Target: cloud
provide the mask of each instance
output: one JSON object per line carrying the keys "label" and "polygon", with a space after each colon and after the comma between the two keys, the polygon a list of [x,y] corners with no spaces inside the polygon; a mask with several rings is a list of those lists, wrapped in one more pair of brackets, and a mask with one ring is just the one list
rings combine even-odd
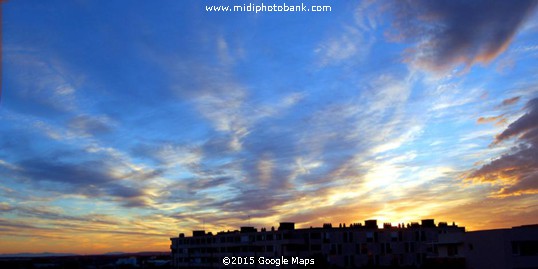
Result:
{"label": "cloud", "polygon": [[[252,125],[250,135],[244,138],[241,149],[238,153],[214,150],[213,142],[209,142],[212,153],[206,152],[204,158],[216,154],[227,160],[232,159],[228,166],[223,166],[222,171],[234,179],[213,189],[191,184],[195,188],[197,200],[202,202],[185,206],[184,210],[192,211],[204,208],[232,215],[236,212],[242,212],[256,217],[260,221],[284,214],[291,218],[290,207],[299,209],[299,204],[306,207],[311,206],[317,208],[328,205],[338,205],[350,197],[356,197],[361,193],[360,184],[367,169],[360,165],[374,148],[389,143],[390,147],[382,151],[387,154],[413,140],[422,128],[414,126],[415,120],[406,110],[406,103],[411,93],[411,80],[402,82],[390,76],[381,76],[365,86],[365,93],[359,98],[336,100],[330,103],[318,104],[319,108],[313,113],[304,113],[300,107],[291,109],[290,114],[299,115],[296,120],[283,122],[272,120],[267,121],[261,120]],[[176,196],[170,196],[163,200],[187,202],[193,194],[184,195],[185,186],[177,186]],[[372,104],[364,107],[365,103]],[[367,198],[372,196],[366,193]]]}
{"label": "cloud", "polygon": [[483,124],[494,122],[500,122],[505,120],[505,119],[501,114],[500,116],[484,117],[479,117],[476,123]]}
{"label": "cloud", "polygon": [[538,194],[538,169],[535,170],[524,175],[520,178],[517,184],[507,187],[503,188],[494,195],[498,197],[515,196],[533,194]]}
{"label": "cloud", "polygon": [[515,104],[521,99],[521,96],[517,96],[515,97],[506,99],[502,101],[501,106],[507,106]]}
{"label": "cloud", "polygon": [[68,126],[72,129],[76,130],[78,133],[91,135],[107,133],[111,131],[111,120],[106,117],[100,117],[85,115],[81,115],[74,117],[69,121]]}
{"label": "cloud", "polygon": [[514,138],[517,145],[511,148],[510,151],[487,163],[471,173],[468,178],[476,181],[493,183],[501,186],[501,190],[493,194],[501,197],[505,196],[538,193],[538,187],[535,182],[538,182],[538,98],[534,98],[527,103],[525,107],[527,111],[525,114],[513,122],[501,133],[496,136],[493,145],[497,145],[501,143],[508,142],[509,139]]}
{"label": "cloud", "polygon": [[46,187],[49,191],[53,191],[62,193],[74,193],[90,197],[108,197],[129,207],[138,206],[146,206],[147,204],[145,199],[146,193],[143,189],[125,185],[130,182],[122,178],[113,174],[111,167],[103,161],[89,161],[77,163],[68,163],[55,160],[27,159],[16,164],[20,169],[12,172],[28,182],[38,183],[45,182],[59,184]]}
{"label": "cloud", "polygon": [[416,42],[416,46],[409,50],[409,60],[418,66],[437,71],[445,70],[455,66],[462,65],[469,67],[477,63],[487,64],[507,49],[514,36],[534,10],[538,2],[530,0],[519,1],[515,3],[501,0],[459,1],[422,1],[396,1],[393,10],[395,18],[393,22],[394,31],[389,34],[393,40],[411,40]]}
{"label": "cloud", "polygon": [[77,215],[67,214],[61,210],[56,209],[43,206],[35,206],[31,207],[27,206],[16,206],[11,208],[11,210],[16,212],[19,216],[27,217],[50,220],[59,221],[67,221],[88,222],[101,224],[114,225],[119,223],[108,216],[99,214]]}
{"label": "cloud", "polygon": [[376,40],[374,32],[377,26],[379,18],[375,10],[379,8],[374,1],[362,1],[356,6],[354,17],[354,23],[350,24],[344,25],[341,31],[337,31],[337,34],[328,38],[319,44],[314,51],[319,56],[319,63],[322,67],[327,66],[336,65],[351,59],[358,61],[362,60],[367,56]]}
{"label": "cloud", "polygon": [[538,146],[537,134],[538,128],[538,97],[529,101],[525,108],[530,111],[528,112],[517,120],[509,125],[508,128],[496,137],[496,141],[497,143],[512,137],[520,135],[530,142],[536,146]]}
{"label": "cloud", "polygon": [[132,151],[133,154],[140,157],[151,159],[160,165],[168,167],[183,166],[191,169],[198,166],[203,157],[202,149],[195,145],[187,145],[179,144],[168,141],[161,141],[158,143],[137,145]]}
{"label": "cloud", "polygon": [[228,177],[217,177],[213,178],[198,178],[194,180],[188,184],[188,188],[191,190],[203,190],[213,188],[230,183],[233,179],[234,178]]}
{"label": "cloud", "polygon": [[365,42],[361,42],[363,39],[360,33],[356,28],[348,27],[345,33],[340,36],[336,38],[333,38],[320,45],[315,51],[315,52],[321,56],[321,65],[323,66],[338,63],[349,58],[353,57],[361,51],[365,54],[364,51],[368,49],[369,45]]}
{"label": "cloud", "polygon": [[13,207],[9,204],[5,202],[0,202],[0,212],[7,212],[13,210]]}
{"label": "cloud", "polygon": [[5,60],[10,68],[8,70],[8,81],[13,81],[14,85],[17,90],[4,92],[5,96],[9,101],[3,104],[12,109],[23,113],[41,117],[46,116],[57,116],[62,114],[71,112],[77,108],[76,91],[80,79],[72,76],[67,70],[65,64],[58,59],[52,57],[48,58],[41,56],[42,50],[37,52],[26,49],[18,50],[11,47],[6,48],[10,52],[6,55]]}
{"label": "cloud", "polygon": [[31,230],[41,229],[45,229],[47,228],[38,227],[34,225],[23,223],[22,223],[19,221],[13,221],[9,219],[4,219],[0,218],[0,227],[5,228],[3,227],[13,228],[17,230],[26,230],[30,229]]}

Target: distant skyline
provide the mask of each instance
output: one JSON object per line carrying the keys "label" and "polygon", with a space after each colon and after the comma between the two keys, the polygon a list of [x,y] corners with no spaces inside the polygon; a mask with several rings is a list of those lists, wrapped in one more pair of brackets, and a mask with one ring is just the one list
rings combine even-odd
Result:
{"label": "distant skyline", "polygon": [[[308,5],[331,5],[331,11],[316,13],[290,13],[206,12],[206,5],[249,4],[249,0],[135,1],[19,1],[2,2],[2,48],[3,80],[0,113],[0,253],[47,252],[94,254],[110,252],[169,251],[169,238],[203,228],[215,232],[247,225],[270,228],[285,220],[295,222],[297,227],[321,226],[323,222],[350,223],[373,219],[383,222],[402,223],[433,218],[475,230],[505,228],[538,222],[538,1],[379,1],[303,0]],[[284,1],[266,0],[264,4],[280,4]]]}

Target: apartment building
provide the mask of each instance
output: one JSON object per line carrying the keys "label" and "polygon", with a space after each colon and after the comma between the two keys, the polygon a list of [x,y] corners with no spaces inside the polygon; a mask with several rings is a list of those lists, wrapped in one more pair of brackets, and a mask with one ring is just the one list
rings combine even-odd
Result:
{"label": "apartment building", "polygon": [[465,261],[465,268],[472,269],[479,269],[483,268],[494,269],[534,269],[538,268],[538,225],[527,225],[504,229],[498,229],[466,232],[461,234],[456,233],[440,235],[438,244],[438,258],[445,261],[456,260],[460,259]]}
{"label": "apartment building", "polygon": [[[437,261],[439,236],[445,234],[463,234],[466,228],[441,222],[437,226],[432,218],[415,223],[394,225],[385,223],[379,228],[376,220],[366,220],[365,223],[343,224],[334,227],[330,224],[325,224],[321,227],[296,229],[293,222],[282,222],[278,228],[267,229],[263,228],[259,231],[253,227],[241,227],[240,230],[221,232],[214,234],[203,231],[193,231],[192,237],[183,234],[171,239],[171,249],[173,268],[300,268],[306,267],[311,268],[341,268],[382,267],[386,266],[401,267],[411,266],[420,267],[426,264]],[[454,259],[439,259],[443,262],[450,262]]]}

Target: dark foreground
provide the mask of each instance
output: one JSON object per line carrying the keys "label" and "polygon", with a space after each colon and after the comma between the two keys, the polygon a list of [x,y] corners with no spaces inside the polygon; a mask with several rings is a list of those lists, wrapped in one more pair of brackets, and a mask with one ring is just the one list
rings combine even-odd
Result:
{"label": "dark foreground", "polygon": [[140,269],[161,268],[170,268],[170,253],[134,253],[132,254],[103,255],[68,256],[58,257],[4,257],[0,258],[0,268],[5,269],[36,269],[40,268],[47,269],[119,269],[136,268]]}

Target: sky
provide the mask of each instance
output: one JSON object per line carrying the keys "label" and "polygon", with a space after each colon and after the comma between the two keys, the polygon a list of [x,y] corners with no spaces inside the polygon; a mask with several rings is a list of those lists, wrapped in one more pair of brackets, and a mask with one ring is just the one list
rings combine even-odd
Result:
{"label": "sky", "polygon": [[170,237],[200,229],[214,232],[237,229],[241,226],[270,227],[284,221],[296,222],[296,227],[318,227],[325,223],[355,223],[370,219],[397,224],[432,218],[476,230],[502,228],[538,223],[538,1],[429,1],[263,0],[264,5],[296,4],[330,6],[330,12],[210,12],[211,5],[262,5],[259,0],[124,1],[43,1],[17,0],[2,3],[2,93],[0,103],[0,253],[39,252],[103,253],[115,251],[169,251]]}

